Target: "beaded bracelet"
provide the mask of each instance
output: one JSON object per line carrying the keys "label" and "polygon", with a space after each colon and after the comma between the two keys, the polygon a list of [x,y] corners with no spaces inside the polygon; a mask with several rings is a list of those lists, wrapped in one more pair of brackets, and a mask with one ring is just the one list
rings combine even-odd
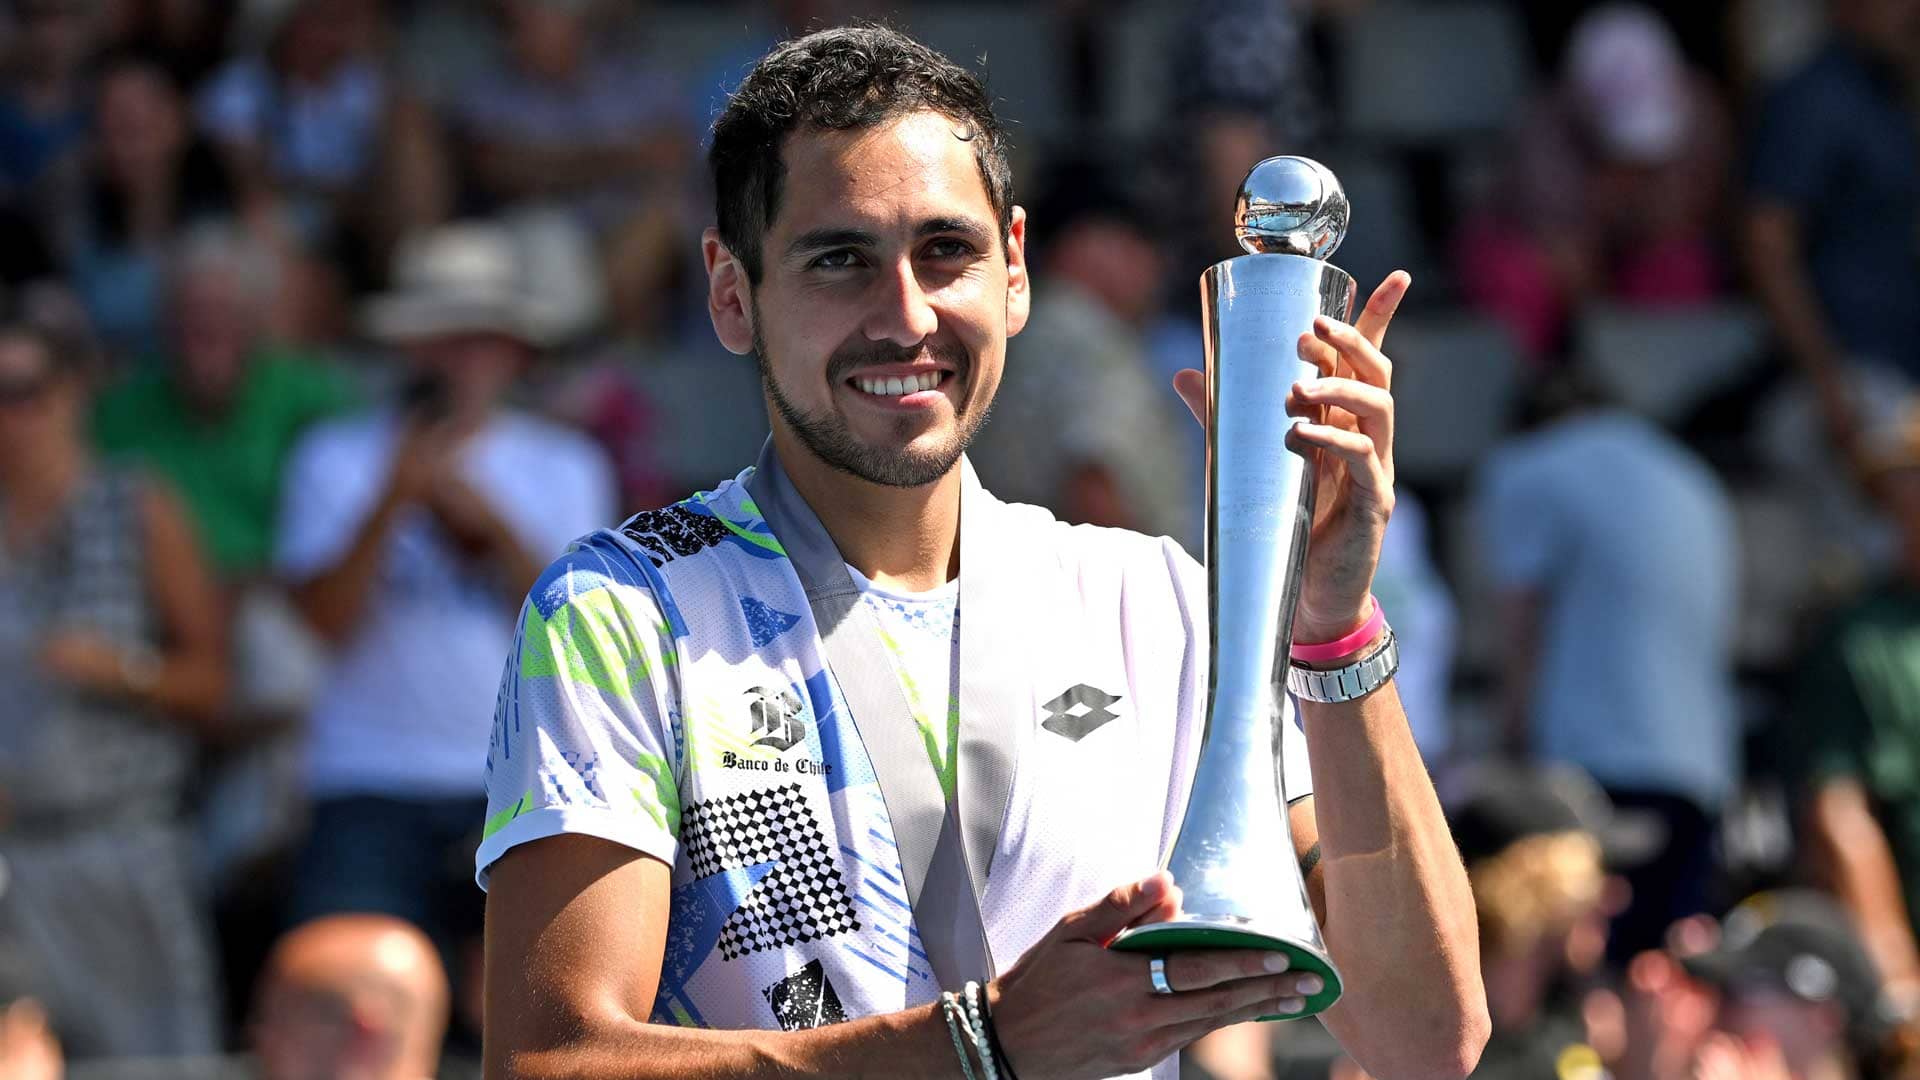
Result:
{"label": "beaded bracelet", "polygon": [[964,985],[964,1001],[969,1021],[968,1031],[981,1062],[986,1080],[1000,1080],[981,1011],[982,986],[977,982],[970,981]]}
{"label": "beaded bracelet", "polygon": [[950,1034],[966,1080],[978,1080],[972,1068],[970,1056],[961,1035],[961,1021],[962,1011],[957,1004],[956,996],[951,992],[944,992],[941,997],[941,1003]]}
{"label": "beaded bracelet", "polygon": [[994,1062],[1004,1080],[1019,1080],[999,1040],[991,1012],[989,1001],[983,986],[979,996],[979,1005],[982,1022]]}

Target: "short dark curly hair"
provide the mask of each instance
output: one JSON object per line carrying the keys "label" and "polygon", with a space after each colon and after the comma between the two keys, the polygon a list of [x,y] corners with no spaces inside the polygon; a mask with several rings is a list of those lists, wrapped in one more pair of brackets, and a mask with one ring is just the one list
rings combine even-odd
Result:
{"label": "short dark curly hair", "polygon": [[1009,228],[1013,195],[1006,134],[994,112],[989,93],[979,78],[913,38],[884,26],[858,25],[824,30],[782,43],[763,58],[745,78],[715,122],[708,158],[715,189],[718,232],[723,243],[745,265],[750,281],[757,284],[762,277],[762,241],[778,209],[784,175],[781,153],[784,137],[798,129],[847,130],[871,127],[911,112],[926,110],[939,113],[964,126],[961,136],[970,142],[1003,238]]}

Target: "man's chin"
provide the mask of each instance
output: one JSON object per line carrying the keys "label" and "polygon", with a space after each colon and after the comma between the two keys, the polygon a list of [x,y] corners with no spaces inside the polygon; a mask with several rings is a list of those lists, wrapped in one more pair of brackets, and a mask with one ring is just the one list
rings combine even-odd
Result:
{"label": "man's chin", "polygon": [[954,440],[946,439],[928,444],[918,441],[904,445],[863,443],[855,445],[817,446],[811,447],[826,463],[840,471],[878,485],[901,488],[912,488],[934,483],[945,477],[957,466],[964,448]]}

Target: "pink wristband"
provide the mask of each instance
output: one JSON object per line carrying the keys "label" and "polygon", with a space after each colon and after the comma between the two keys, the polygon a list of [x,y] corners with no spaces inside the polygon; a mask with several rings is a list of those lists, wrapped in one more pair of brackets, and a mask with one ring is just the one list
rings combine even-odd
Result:
{"label": "pink wristband", "polygon": [[1378,601],[1370,596],[1372,603],[1372,613],[1362,625],[1348,634],[1333,641],[1321,643],[1294,643],[1291,648],[1291,656],[1294,660],[1309,663],[1320,663],[1352,655],[1371,641],[1380,631],[1385,624],[1384,612]]}

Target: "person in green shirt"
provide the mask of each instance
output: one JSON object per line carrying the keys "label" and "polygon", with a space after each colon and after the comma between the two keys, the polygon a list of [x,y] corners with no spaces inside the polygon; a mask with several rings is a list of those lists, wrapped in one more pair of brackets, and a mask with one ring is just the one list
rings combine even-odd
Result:
{"label": "person in green shirt", "polygon": [[140,461],[168,478],[185,499],[214,565],[228,582],[247,580],[263,569],[270,558],[283,462],[298,436],[311,422],[342,412],[357,402],[349,380],[337,369],[264,339],[264,314],[272,302],[276,276],[273,257],[230,226],[204,226],[186,235],[172,260],[166,297],[169,354],[163,363],[142,366],[99,398],[94,419],[95,440],[105,454]]}
{"label": "person in green shirt", "polygon": [[1920,1003],[1920,956],[1914,928],[1920,906],[1920,399],[1891,414],[1889,422],[1866,434],[1864,456],[1875,496],[1898,530],[1899,545],[1892,577],[1864,591],[1830,620],[1818,637],[1796,688],[1791,741],[1799,774],[1801,830],[1817,873],[1850,911],[1887,982],[1888,994],[1908,1004]]}

